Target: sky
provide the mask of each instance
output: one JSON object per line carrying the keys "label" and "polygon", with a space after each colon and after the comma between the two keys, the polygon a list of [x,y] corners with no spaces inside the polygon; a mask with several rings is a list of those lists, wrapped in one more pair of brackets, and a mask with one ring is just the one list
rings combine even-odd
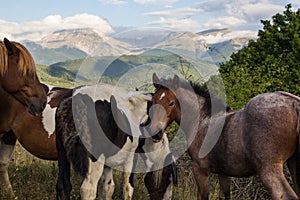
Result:
{"label": "sky", "polygon": [[260,21],[262,19],[269,19],[277,13],[282,13],[288,3],[292,4],[293,9],[298,9],[300,6],[300,0],[221,0],[122,0],[12,0],[1,3],[0,22],[0,38],[7,37],[18,40],[28,39],[29,40],[39,40],[44,36],[60,29],[85,28],[94,28],[99,34],[112,34],[120,27],[144,28],[148,27],[169,29],[173,30],[182,31],[198,32],[210,29],[228,28],[234,30],[246,30],[256,32],[262,28]]}

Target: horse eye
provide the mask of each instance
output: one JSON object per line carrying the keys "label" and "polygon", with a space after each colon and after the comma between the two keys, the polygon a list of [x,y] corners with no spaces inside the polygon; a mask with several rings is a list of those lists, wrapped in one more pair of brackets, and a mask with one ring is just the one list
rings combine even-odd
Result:
{"label": "horse eye", "polygon": [[172,102],[174,101],[170,102],[169,106],[171,107],[174,106],[174,102]]}

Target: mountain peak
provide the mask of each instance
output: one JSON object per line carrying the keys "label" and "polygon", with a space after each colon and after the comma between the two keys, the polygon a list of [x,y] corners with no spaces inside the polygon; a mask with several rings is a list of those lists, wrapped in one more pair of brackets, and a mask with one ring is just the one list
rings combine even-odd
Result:
{"label": "mountain peak", "polygon": [[[129,51],[127,50],[133,47],[123,42],[118,41],[108,36],[101,35],[92,28],[81,28],[77,29],[68,29],[60,30],[56,31],[51,34],[46,36],[37,43],[46,48],[55,48],[66,47],[71,48],[78,49],[90,55],[105,55],[106,56],[119,55]],[[101,52],[98,49],[104,47]]]}
{"label": "mountain peak", "polygon": [[79,28],[75,29],[64,29],[53,32],[53,34],[62,34],[67,35],[67,34],[75,36],[78,35],[85,36],[83,35],[89,36],[100,37],[100,36],[94,29],[90,28]]}
{"label": "mountain peak", "polygon": [[44,47],[49,48],[58,48],[64,46],[66,46],[70,48],[76,48],[81,50],[89,54],[91,54],[94,49],[95,49],[99,42],[101,42],[104,40],[104,36],[101,36],[95,31],[91,28],[81,28],[79,29],[68,29],[60,30],[56,31],[51,34],[48,35],[41,39],[38,43]]}

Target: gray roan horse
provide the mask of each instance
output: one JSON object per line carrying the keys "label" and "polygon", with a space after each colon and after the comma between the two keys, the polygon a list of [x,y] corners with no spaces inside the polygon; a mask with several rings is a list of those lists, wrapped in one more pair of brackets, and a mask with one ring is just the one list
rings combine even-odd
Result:
{"label": "gray roan horse", "polygon": [[[151,122],[149,129],[152,135],[159,134],[173,121],[178,123],[185,133],[188,141],[188,152],[192,160],[192,166],[194,175],[198,188],[197,196],[199,200],[209,198],[209,179],[210,173],[215,173],[219,174],[220,184],[220,199],[230,199],[230,180],[229,176],[236,177],[248,177],[257,174],[261,181],[274,200],[285,199],[299,199],[296,194],[299,196],[300,167],[299,152],[299,110],[300,98],[287,92],[278,92],[261,94],[255,97],[248,102],[243,109],[235,111],[226,112],[226,109],[221,109],[218,113],[218,108],[214,108],[210,105],[218,100],[209,94],[207,90],[197,84],[181,80],[175,75],[173,79],[160,79],[153,73],[153,83],[156,89],[152,99],[154,107],[151,116]],[[214,119],[217,124],[217,118],[213,115],[219,115],[223,112],[225,119],[224,126],[220,127],[222,131],[215,145],[207,155],[202,157],[198,155],[205,140],[209,125]],[[288,183],[283,172],[283,164],[287,162],[293,181],[295,188],[295,192]],[[187,124],[181,124],[185,120],[190,122]]]}

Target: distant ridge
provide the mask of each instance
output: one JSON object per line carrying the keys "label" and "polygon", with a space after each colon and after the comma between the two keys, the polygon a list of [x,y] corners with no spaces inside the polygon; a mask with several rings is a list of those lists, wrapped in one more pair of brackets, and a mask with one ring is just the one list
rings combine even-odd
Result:
{"label": "distant ridge", "polygon": [[230,29],[226,28],[222,28],[224,29],[211,29],[199,32],[197,32],[197,34],[204,35],[204,34],[208,34],[218,32],[230,31]]}
{"label": "distant ridge", "polygon": [[[146,29],[118,29],[122,32],[118,32],[108,35],[100,34],[91,28],[82,28],[78,29],[70,29],[58,30],[46,36],[37,42],[26,41],[25,45],[32,53],[37,63],[48,65],[69,60],[82,59],[93,56],[110,56],[119,57],[123,55],[137,55],[155,49],[162,49],[182,56],[186,56],[200,60],[206,60],[205,57],[212,56],[210,47],[213,45],[213,50],[219,54],[224,55],[228,58],[232,53],[247,45],[249,40],[255,38],[254,32],[248,31],[233,31],[227,28],[221,29],[214,29],[202,31],[197,33],[189,32],[176,32],[167,30],[144,28]],[[213,57],[208,60],[215,60]],[[216,58],[216,63],[218,63]]]}

